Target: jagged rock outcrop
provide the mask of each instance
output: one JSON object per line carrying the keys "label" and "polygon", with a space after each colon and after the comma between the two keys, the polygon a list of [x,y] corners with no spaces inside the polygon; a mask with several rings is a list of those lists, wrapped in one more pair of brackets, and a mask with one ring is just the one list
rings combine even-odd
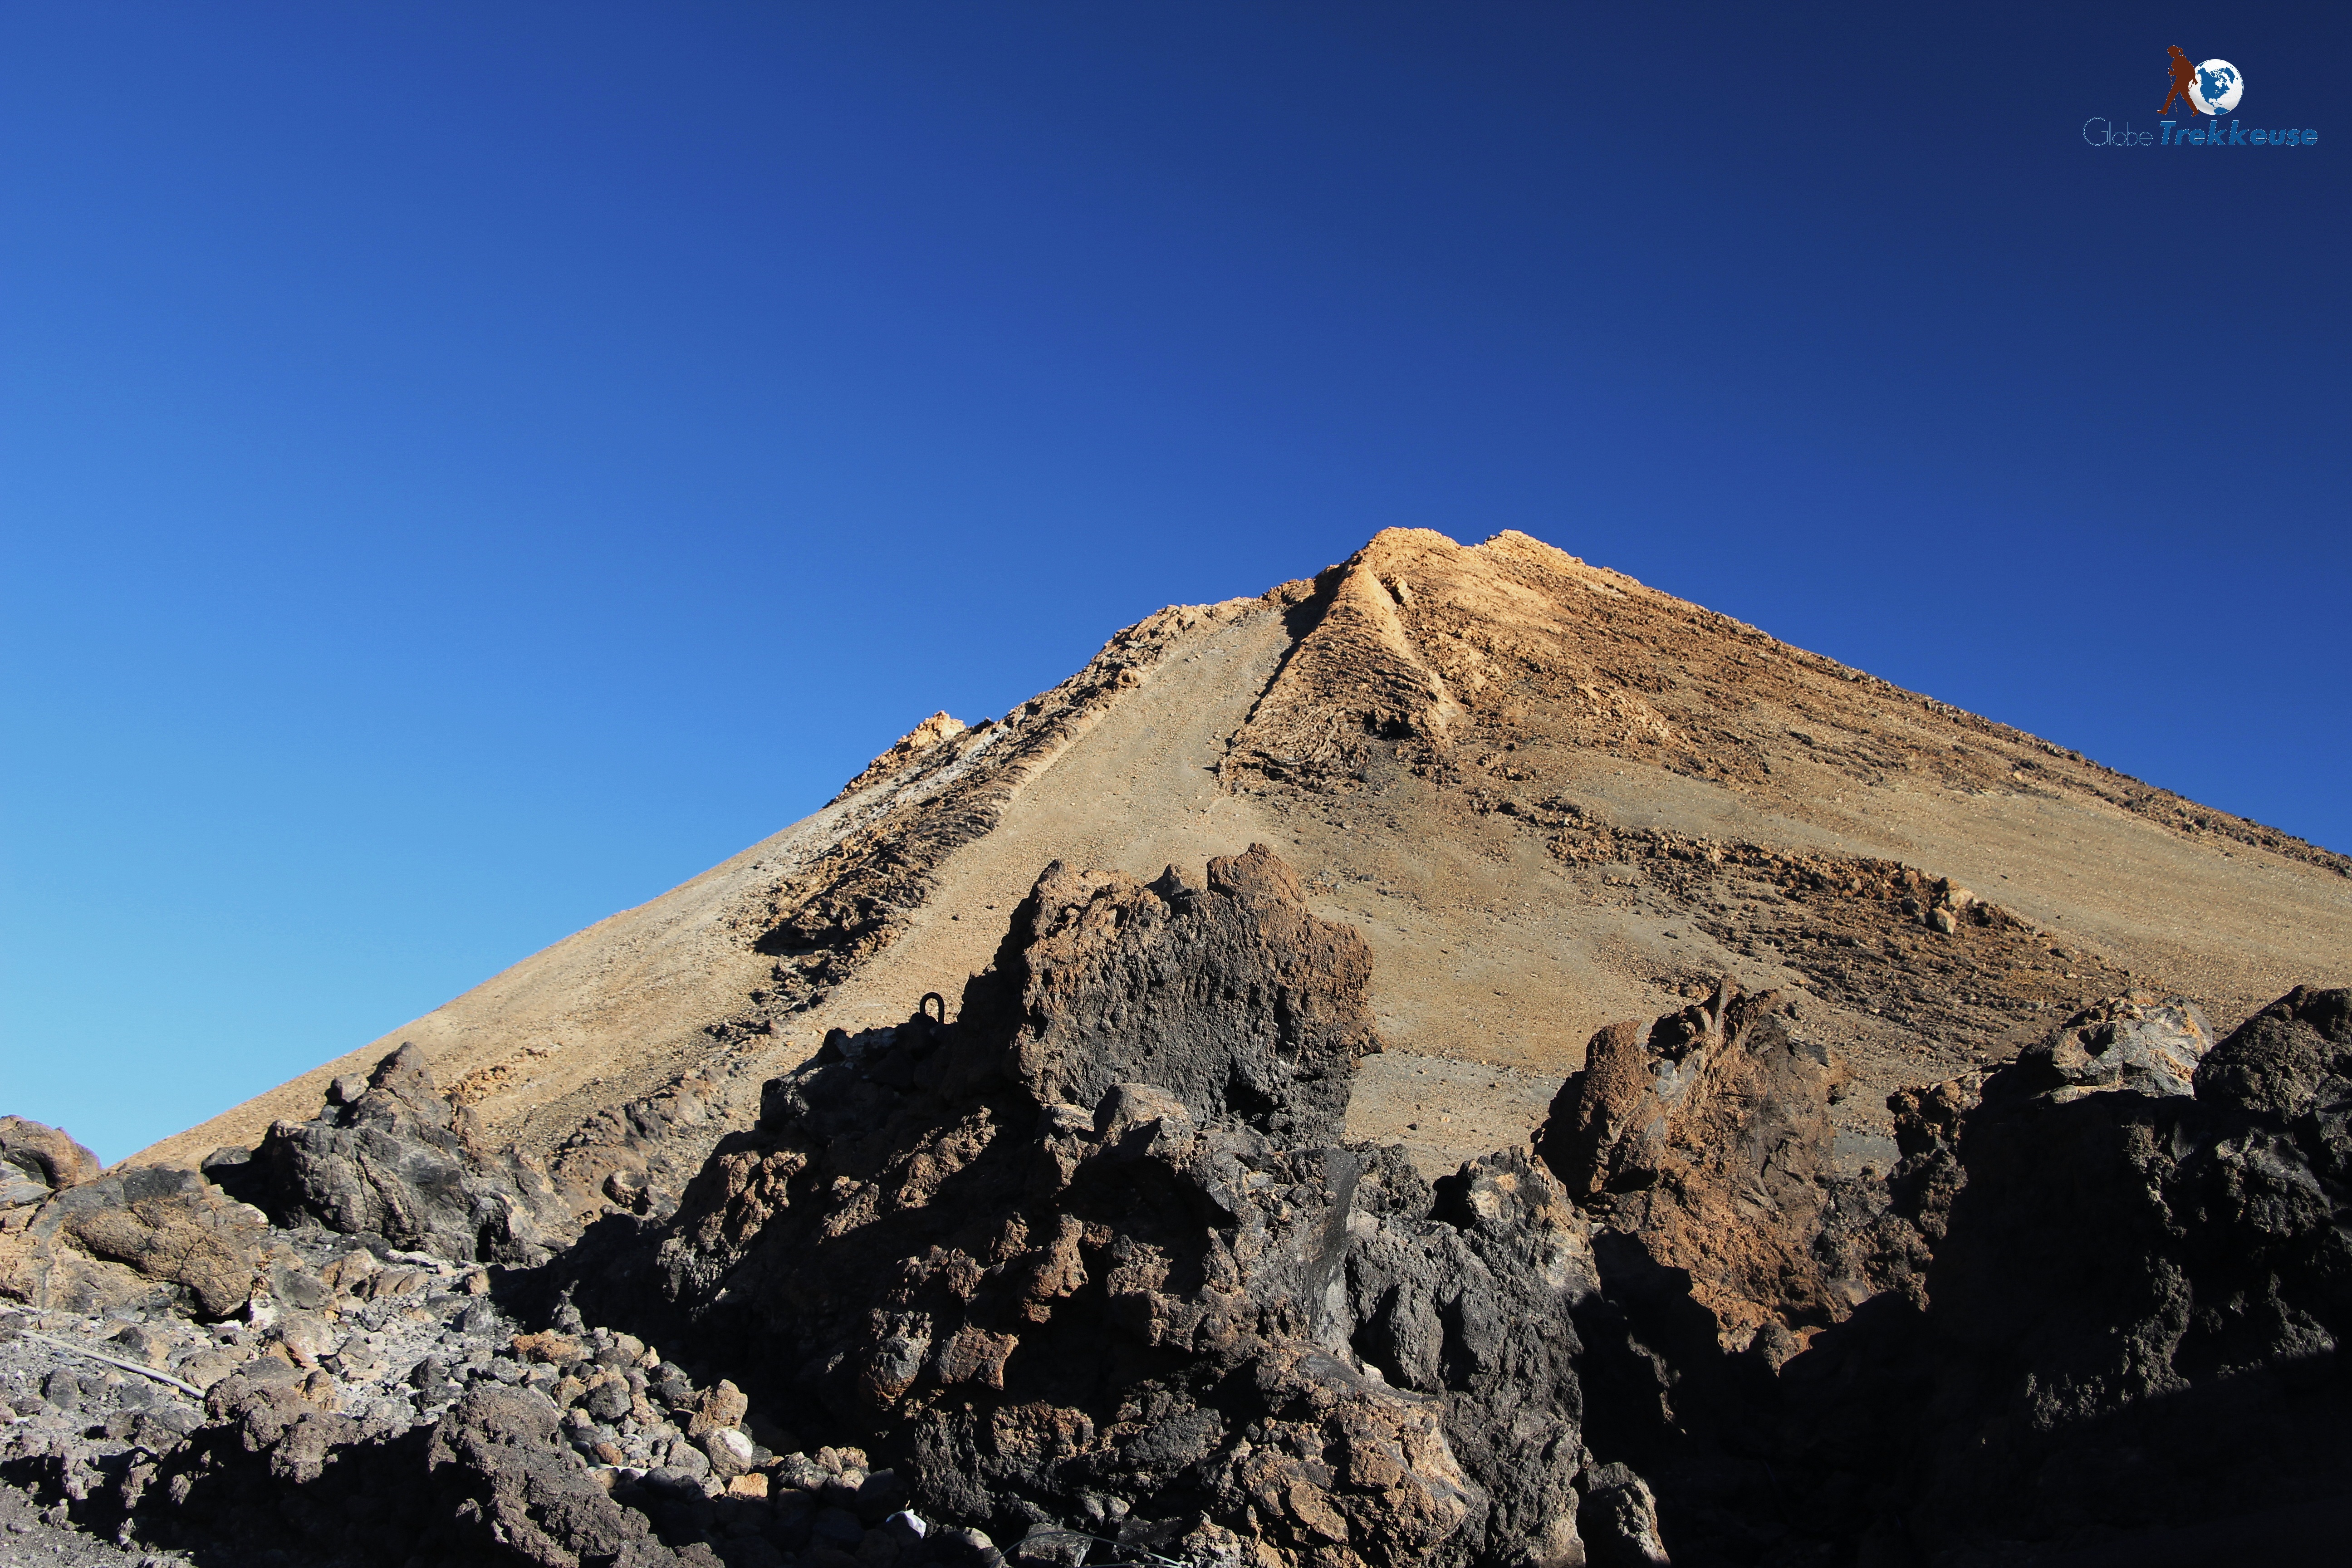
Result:
{"label": "jagged rock outcrop", "polygon": [[[2198,1012],[2179,998],[2132,992],[2078,1012],[2001,1070],[1897,1092],[1890,1100],[1904,1159],[1883,1178],[1821,1179],[1794,1165],[1776,1189],[1765,1151],[1808,1126],[1824,1095],[1818,1072],[1769,1070],[1780,1046],[1752,1022],[1765,1008],[1726,989],[1706,1006],[1604,1035],[1586,1076],[1565,1086],[1542,1145],[1612,1227],[1595,1233],[1604,1289],[1580,1306],[1589,1444],[1633,1463],[1654,1491],[1660,1541],[1678,1563],[2015,1563],[2105,1543],[2116,1560],[2310,1560],[2316,1542],[2352,1519],[2341,1478],[2352,1468],[2352,1390],[2337,1350],[2352,1310],[2352,992],[2298,991],[2258,1013],[2217,1047]],[[1876,1292],[1843,1304],[1789,1356],[1738,1350],[1726,1325],[1760,1296],[1738,1268],[1769,1242],[1792,1266],[1779,1307],[1807,1300],[1814,1279]],[[1720,1216],[1746,1193],[1759,1238],[1727,1249],[1691,1216]]]}
{"label": "jagged rock outcrop", "polygon": [[405,1045],[381,1062],[364,1084],[338,1079],[321,1115],[307,1122],[277,1121],[257,1150],[221,1150],[204,1163],[205,1173],[285,1223],[308,1221],[344,1234],[380,1237],[394,1247],[421,1250],[450,1259],[524,1264],[545,1262],[569,1218],[543,1174],[511,1151],[494,1151],[480,1138],[472,1113],[441,1096],[421,1052]]}
{"label": "jagged rock outcrop", "polygon": [[2025,1049],[2001,1077],[2010,1093],[2046,1095],[2057,1103],[2118,1088],[2155,1097],[2191,1095],[2199,1065],[2214,1042],[2211,1030],[2200,1011],[2188,998],[2133,991],[2079,1012],[2044,1039]]}
{"label": "jagged rock outcrop", "polygon": [[[1432,1190],[1399,1151],[1339,1143],[1350,1062],[1378,1043],[1363,999],[1370,967],[1360,938],[1307,916],[1297,879],[1268,849],[1212,861],[1204,886],[1048,869],[1016,914],[994,966],[966,987],[961,1018],[831,1039],[813,1064],[771,1085],[759,1132],[724,1144],[688,1196],[661,1254],[663,1292],[694,1333],[738,1347],[795,1428],[846,1428],[900,1460],[924,1509],[979,1522],[1050,1562],[1073,1530],[1149,1547],[1279,1563],[1564,1563],[1580,1559],[1574,1479],[1584,1469],[1570,1306],[1597,1285],[1582,1223],[1550,1174],[1522,1152],[1475,1162]],[[584,1302],[612,1278],[592,1260],[575,1289]]]}
{"label": "jagged rock outcrop", "polygon": [[[1790,995],[1720,984],[1706,1002],[1600,1033],[1536,1139],[1427,1182],[1401,1148],[1346,1143],[1341,1122],[1356,1058],[1376,1049],[1364,943],[1307,912],[1298,879],[1261,846],[1190,882],[1046,869],[959,1010],[826,1041],[814,1061],[767,1085],[759,1128],[722,1140],[672,1215],[612,1213],[572,1252],[545,1262],[547,1188],[529,1164],[491,1153],[408,1052],[220,1172],[299,1228],[277,1230],[197,1176],[151,1167],[101,1175],[20,1127],[8,1164],[45,1195],[0,1210],[0,1276],[88,1314],[79,1348],[0,1321],[0,1370],[24,1422],[0,1459],[82,1527],[143,1542],[336,1566],[967,1568],[1166,1559],[1279,1567],[2018,1563],[2084,1550],[2296,1562],[2351,1519],[2352,1391],[2338,1350],[2352,1314],[2352,992],[2296,990],[2221,1041],[2183,998],[2133,991],[2076,1013],[2004,1067],[1892,1095],[1899,1163],[1846,1177],[1831,1166],[1830,1110],[1850,1081]],[[30,1360],[36,1348],[131,1373],[132,1394]]]}
{"label": "jagged rock outcrop", "polygon": [[204,1318],[219,1318],[244,1307],[264,1268],[268,1229],[260,1218],[189,1171],[141,1166],[103,1173],[94,1155],[60,1131],[17,1117],[0,1118],[0,1296],[44,1309],[87,1311],[152,1302],[178,1302]]}
{"label": "jagged rock outcrop", "polygon": [[[1963,1127],[1958,1150],[1966,1173],[1927,1282],[1938,1384],[1922,1446],[1915,1531],[1937,1541],[2049,1540],[2259,1515],[2342,1495],[2352,1467],[2352,1390],[2338,1349],[2352,1328],[2352,991],[2297,990],[2252,1017],[2195,1063],[2192,1096],[2170,1090],[2171,1073],[2157,1070],[2151,1089],[2037,1089],[2048,1069],[2024,1063],[1994,1077]],[[2177,1014],[2162,1022],[2152,1055],[2168,1068],[2197,1037]],[[2063,1062],[2073,1043],[2063,1036],[2050,1055]]]}
{"label": "jagged rock outcrop", "polygon": [[1620,1233],[1637,1237],[1654,1264],[1689,1272],[1692,1296],[1716,1317],[1725,1348],[1742,1351],[1762,1336],[1768,1359],[1786,1359],[1804,1332],[1841,1318],[1867,1289],[1835,1273],[1819,1243],[1833,1195],[1829,1107],[1843,1084],[1843,1065],[1804,1033],[1792,1001],[1778,992],[1746,996],[1726,977],[1711,998],[1643,1026],[1621,1022],[1601,1030],[1588,1047],[1586,1067],[1565,1081],[1537,1136],[1538,1152],[1578,1201]]}

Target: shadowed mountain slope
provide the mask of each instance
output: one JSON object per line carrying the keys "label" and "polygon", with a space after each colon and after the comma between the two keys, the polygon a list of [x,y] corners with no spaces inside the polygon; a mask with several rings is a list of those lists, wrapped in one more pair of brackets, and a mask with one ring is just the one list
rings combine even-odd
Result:
{"label": "shadowed mountain slope", "polygon": [[2352,861],[2118,774],[2063,748],[1885,683],[1513,532],[1465,548],[1429,531],[1388,531],[1346,563],[1252,600],[1167,609],[1117,635],[1079,674],[996,721],[927,721],[818,813],[659,898],[572,935],[423,1017],[133,1158],[184,1164],[314,1111],[328,1084],[412,1040],[493,1136],[542,1160],[575,1208],[662,1203],[724,1129],[753,1121],[761,1081],[808,1057],[826,1031],[901,1020],[923,992],[952,994],[986,963],[1006,916],[1050,859],[1144,878],[1265,841],[1300,871],[1315,912],[1361,931],[1375,959],[1370,1006],[1389,1050],[1360,1064],[1349,1131],[1403,1142],[1427,1171],[1525,1140],[1598,1026],[1679,1005],[1727,971],[1751,991],[1779,986],[1851,1064],[1855,1086],[1832,1110],[1840,1164],[1892,1163],[1885,1092],[2002,1058],[2084,1003],[2137,984],[2192,997],[2224,1028],[2290,986],[2352,981]]}

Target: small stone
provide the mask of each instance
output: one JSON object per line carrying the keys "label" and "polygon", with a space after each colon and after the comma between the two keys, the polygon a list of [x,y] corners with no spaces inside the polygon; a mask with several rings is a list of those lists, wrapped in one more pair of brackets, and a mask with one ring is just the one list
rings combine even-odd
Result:
{"label": "small stone", "polygon": [[381,1266],[371,1253],[362,1247],[335,1258],[320,1270],[319,1279],[333,1293],[358,1294],[362,1290],[367,1280],[381,1270]]}
{"label": "small stone", "polygon": [[727,1490],[730,1496],[751,1499],[767,1499],[770,1489],[770,1479],[767,1475],[756,1473],[743,1473],[730,1478],[727,1484]]}
{"label": "small stone", "polygon": [[773,1468],[773,1475],[781,1484],[799,1490],[812,1491],[821,1487],[827,1479],[827,1472],[811,1457],[803,1453],[791,1453],[782,1457]]}
{"label": "small stone", "polygon": [[1007,1553],[1008,1560],[1029,1568],[1079,1568],[1094,1545],[1091,1537],[1042,1522],[1033,1526],[1028,1534]]}
{"label": "small stone", "polygon": [[565,1365],[583,1358],[581,1348],[573,1340],[552,1332],[516,1334],[510,1342],[515,1354],[523,1361],[555,1365]]}
{"label": "small stone", "polygon": [[667,1451],[666,1461],[668,1468],[689,1476],[698,1482],[713,1474],[712,1461],[708,1455],[686,1438],[672,1440]]}
{"label": "small stone", "polygon": [[688,1426],[688,1435],[698,1439],[714,1430],[739,1426],[748,1412],[748,1398],[730,1381],[723,1381],[704,1394]]}
{"label": "small stone", "polygon": [[589,1390],[582,1403],[582,1407],[600,1421],[615,1421],[628,1414],[631,1408],[630,1391],[625,1381],[615,1378],[603,1383]]}
{"label": "small stone", "polygon": [[751,1446],[748,1437],[732,1429],[721,1429],[706,1434],[698,1447],[707,1458],[712,1474],[723,1479],[730,1479],[750,1468]]}

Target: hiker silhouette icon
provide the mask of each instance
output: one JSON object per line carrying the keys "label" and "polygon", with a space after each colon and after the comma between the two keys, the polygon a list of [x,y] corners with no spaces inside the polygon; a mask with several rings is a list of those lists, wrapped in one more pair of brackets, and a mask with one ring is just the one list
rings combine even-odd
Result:
{"label": "hiker silhouette icon", "polygon": [[2164,106],[2159,114],[2170,112],[2176,101],[2185,102],[2191,116],[2202,113],[2191,90],[2195,81],[2196,66],[2178,45],[2168,47],[2170,58],[2170,88]]}

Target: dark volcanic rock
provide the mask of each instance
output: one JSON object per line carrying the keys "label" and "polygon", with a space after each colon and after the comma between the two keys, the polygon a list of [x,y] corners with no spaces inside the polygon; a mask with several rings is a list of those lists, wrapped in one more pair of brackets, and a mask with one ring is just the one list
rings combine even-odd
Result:
{"label": "dark volcanic rock", "polygon": [[982,1029],[1013,1025],[1005,1005],[1018,1002],[1019,1018],[1004,1068],[1042,1102],[1095,1107],[1116,1083],[1146,1082],[1174,1095],[1196,1121],[1237,1121],[1293,1147],[1338,1142],[1342,1135],[1354,1058],[1379,1047],[1362,996],[1370,979],[1370,953],[1356,932],[1308,916],[1296,874],[1261,846],[1244,855],[1211,861],[1206,892],[1184,887],[1172,869],[1148,889],[1119,877],[1049,868],[1020,911],[998,956],[996,980],[965,1000],[994,1004]]}
{"label": "dark volcanic rock", "polygon": [[544,1262],[564,1215],[544,1177],[512,1154],[493,1151],[478,1137],[471,1113],[440,1096],[421,1051],[407,1044],[379,1064],[363,1090],[307,1122],[277,1122],[248,1161],[227,1150],[205,1161],[205,1171],[284,1223],[311,1222],[345,1234],[377,1236],[394,1245],[453,1259],[525,1264]]}
{"label": "dark volcanic rock", "polygon": [[1264,847],[1212,864],[1205,888],[1049,869],[1018,913],[994,967],[967,986],[961,1019],[832,1040],[811,1066],[771,1085],[759,1133],[724,1145],[687,1198],[663,1254],[664,1291],[703,1342],[740,1347],[801,1429],[848,1428],[900,1459],[921,1505],[1050,1553],[1074,1530],[1171,1551],[1237,1552],[1270,1563],[1565,1563],[1579,1559],[1574,1479],[1584,1467],[1570,1305],[1595,1286],[1584,1228],[1555,1179],[1523,1153],[1475,1162],[1432,1191],[1398,1151],[1338,1145],[1350,1060],[1376,1042],[1363,997],[1370,965],[1360,938],[1307,915],[1295,878]]}
{"label": "dark volcanic rock", "polygon": [[142,1536],[160,1544],[236,1551],[240,1561],[266,1561],[265,1553],[320,1567],[432,1564],[546,1568],[668,1568],[681,1560],[655,1535],[645,1514],[618,1505],[564,1437],[557,1407],[537,1389],[478,1386],[429,1426],[396,1426],[322,1409],[282,1363],[266,1359],[217,1386],[206,1403],[213,1422],[189,1441],[132,1463],[108,1500],[117,1511],[139,1516]]}
{"label": "dark volcanic rock", "polygon": [[2352,991],[2297,991],[2254,1016],[2195,1066],[2194,1095],[2036,1093],[2025,1066],[1994,1076],[1959,1142],[1966,1175],[1928,1280],[1939,1387],[1924,1444],[1915,1531],[1932,1541],[2038,1540],[2196,1523],[2343,1495],[2352,1467],[2352,1390],[2338,1349],[2352,1326]]}
{"label": "dark volcanic rock", "polygon": [[[1893,1095],[1902,1163],[1883,1183],[1806,1180],[1824,1194],[1768,1208],[1754,1154],[1822,1103],[1814,1075],[1742,1068],[1727,1076],[1761,1091],[1723,1099],[1704,1136],[1689,1132],[1713,1063],[1739,1036],[1736,1000],[1721,1033],[1661,1019],[1666,1047],[1649,1054],[1631,1026],[1596,1045],[1594,1076],[1564,1090],[1544,1144],[1619,1228],[1595,1234],[1604,1292],[1581,1305],[1588,1442],[1607,1457],[1632,1460],[1654,1489],[1658,1533],[1679,1564],[1825,1562],[1959,1563],[2058,1561],[2101,1544],[2100,1561],[2312,1560],[2309,1542],[2352,1520],[2352,1387],[2337,1352],[2352,1310],[2352,993],[2296,991],[2209,1049],[2202,1021],[2179,1000],[2134,993],[2079,1013],[2000,1072]],[[1757,1299],[1723,1284],[1757,1246],[1711,1251],[1722,1232],[1691,1225],[1743,1187],[1781,1258],[1797,1258],[1808,1228],[1820,1274],[1796,1268],[1779,1305],[1805,1300],[1812,1279],[1885,1287],[1780,1352],[1729,1353],[1722,1305]],[[1585,1479],[1588,1535],[1598,1531],[1597,1470]]]}
{"label": "dark volcanic rock", "polygon": [[677,1560],[652,1533],[644,1515],[618,1507],[562,1436],[557,1407],[538,1390],[484,1387],[470,1394],[436,1424],[424,1462],[439,1508],[465,1532],[479,1531],[517,1559],[547,1568],[568,1568],[582,1563],[610,1563],[614,1568],[650,1568]]}
{"label": "dark volcanic rock", "polygon": [[[1894,1094],[1896,1168],[1844,1179],[1829,1167],[1829,1109],[1845,1079],[1784,997],[1721,984],[1707,1003],[1601,1032],[1537,1140],[1426,1183],[1399,1150],[1343,1142],[1350,1064],[1375,1048],[1362,942],[1308,915],[1290,872],[1264,847],[1211,864],[1204,885],[1047,869],[951,1025],[921,1012],[899,1027],[831,1037],[811,1063],[766,1087],[760,1127],[721,1141],[672,1215],[611,1214],[571,1253],[530,1270],[469,1267],[541,1256],[548,1194],[533,1169],[488,1152],[405,1050],[322,1116],[211,1166],[303,1227],[277,1231],[187,1173],[6,1161],[39,1200],[0,1207],[0,1289],[79,1303],[79,1341],[0,1318],[0,1365],[17,1418],[0,1471],[86,1528],[239,1562],[714,1568],[969,1568],[1151,1561],[1296,1568],[1870,1564],[2315,1560],[2352,1524],[2352,1389],[2338,1348],[2352,1325],[2352,992],[2295,991],[2220,1043],[2182,999],[2134,992],[2076,1014],[2003,1069]],[[135,1380],[164,1367],[207,1393],[205,1415]]]}

